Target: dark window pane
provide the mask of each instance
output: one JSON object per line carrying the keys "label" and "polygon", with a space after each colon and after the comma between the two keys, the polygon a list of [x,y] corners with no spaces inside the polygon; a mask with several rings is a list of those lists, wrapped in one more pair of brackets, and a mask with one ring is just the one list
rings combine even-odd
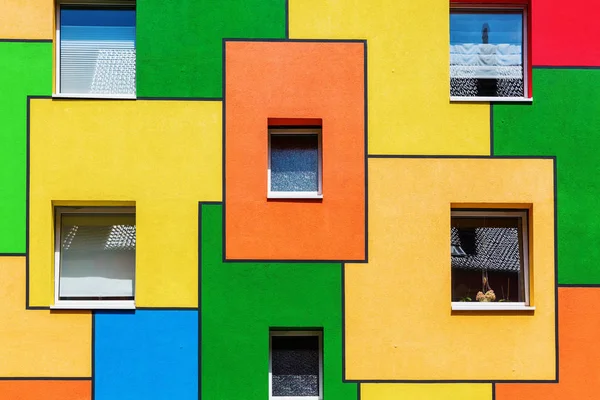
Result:
{"label": "dark window pane", "polygon": [[277,396],[319,396],[319,348],[317,336],[272,336],[272,395]]}
{"label": "dark window pane", "polygon": [[524,78],[523,59],[524,55],[523,38],[523,14],[519,12],[479,12],[459,11],[453,10],[450,16],[450,62],[451,96],[483,96],[506,97],[524,97]]}
{"label": "dark window pane", "polygon": [[319,178],[318,171],[318,135],[314,134],[304,134],[300,135],[286,134],[273,134],[271,137],[271,191],[284,191],[289,192],[306,191],[310,191],[314,192],[318,191]]}
{"label": "dark window pane", "polygon": [[[522,231],[520,218],[514,217],[452,217],[451,232],[452,301],[524,301],[523,284]],[[495,293],[477,300],[478,291],[485,295],[490,289]]]}

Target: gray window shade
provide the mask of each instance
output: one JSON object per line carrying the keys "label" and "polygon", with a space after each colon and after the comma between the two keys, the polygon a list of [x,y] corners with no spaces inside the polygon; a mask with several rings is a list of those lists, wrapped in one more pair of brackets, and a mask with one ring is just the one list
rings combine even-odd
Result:
{"label": "gray window shade", "polygon": [[136,89],[135,10],[131,7],[102,7],[62,6],[60,13],[60,92],[68,94],[106,94],[135,95]]}
{"label": "gray window shade", "polygon": [[319,338],[316,336],[272,336],[272,396],[319,396]]}
{"label": "gray window shade", "polygon": [[270,165],[271,171],[271,191],[298,192],[304,191],[315,192],[319,190],[318,151],[318,135],[314,134],[272,134],[270,139],[271,143]]}
{"label": "gray window shade", "polygon": [[62,214],[61,218],[60,247],[60,271],[59,292],[61,298],[78,298],[117,297],[133,298],[135,282],[135,259],[136,237],[135,215],[129,214],[80,214],[74,215]]}

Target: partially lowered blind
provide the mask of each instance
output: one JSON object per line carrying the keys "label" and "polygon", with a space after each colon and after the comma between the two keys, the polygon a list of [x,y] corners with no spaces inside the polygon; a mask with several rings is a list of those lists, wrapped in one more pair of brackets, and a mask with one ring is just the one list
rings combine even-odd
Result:
{"label": "partially lowered blind", "polygon": [[131,7],[116,6],[106,7],[60,6],[60,92],[66,94],[108,94],[135,95],[136,90],[135,9]]}
{"label": "partially lowered blind", "polygon": [[136,235],[135,214],[62,214],[61,219],[60,246],[60,270],[59,293],[61,298],[109,298],[113,297],[124,298],[133,298],[135,282],[135,261]]}

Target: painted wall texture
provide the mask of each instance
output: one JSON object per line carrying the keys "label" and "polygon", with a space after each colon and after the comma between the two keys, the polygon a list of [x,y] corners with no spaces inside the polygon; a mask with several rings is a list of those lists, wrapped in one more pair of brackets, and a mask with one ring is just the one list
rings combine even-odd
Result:
{"label": "painted wall texture", "polygon": [[[319,330],[323,333],[323,392],[320,400],[456,399],[507,400],[562,398],[597,399],[600,320],[593,306],[600,301],[600,222],[596,206],[600,193],[598,157],[600,57],[597,1],[516,0],[529,8],[532,24],[528,32],[533,72],[530,81],[535,98],[526,102],[453,101],[449,100],[449,1],[385,0],[224,0],[138,1],[136,5],[136,99],[52,96],[57,70],[56,2],[46,0],[0,0],[0,299],[0,399],[112,400],[217,399],[269,399],[269,333],[270,329]],[[55,206],[136,206],[135,310],[55,309]],[[529,253],[531,311],[453,311],[451,307],[450,210],[454,208],[527,208],[530,218]],[[268,127],[308,126],[322,127],[323,200],[267,200]],[[476,4],[514,4],[509,0],[481,0]]]}

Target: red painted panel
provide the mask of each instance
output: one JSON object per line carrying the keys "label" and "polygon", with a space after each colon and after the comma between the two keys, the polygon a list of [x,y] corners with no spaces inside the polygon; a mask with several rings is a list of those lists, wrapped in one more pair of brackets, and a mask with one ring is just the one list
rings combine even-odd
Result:
{"label": "red painted panel", "polygon": [[600,66],[600,25],[598,18],[600,14],[600,0],[574,0],[567,2],[563,0],[533,0],[533,66]]}

